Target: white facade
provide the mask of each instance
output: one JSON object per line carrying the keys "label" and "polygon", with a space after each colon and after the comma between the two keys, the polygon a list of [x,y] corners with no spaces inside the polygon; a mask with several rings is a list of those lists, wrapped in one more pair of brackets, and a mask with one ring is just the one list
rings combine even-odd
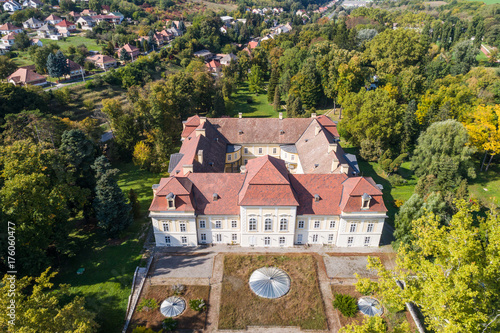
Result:
{"label": "white facade", "polygon": [[15,1],[11,0],[4,3],[3,6],[4,11],[11,12],[17,11],[22,9],[22,6],[18,3]]}

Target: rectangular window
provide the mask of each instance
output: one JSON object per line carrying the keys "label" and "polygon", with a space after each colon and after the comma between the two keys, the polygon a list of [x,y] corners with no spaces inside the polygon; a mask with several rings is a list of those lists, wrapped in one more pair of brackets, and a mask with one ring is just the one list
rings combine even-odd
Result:
{"label": "rectangular window", "polygon": [[273,154],[277,154],[277,148],[273,148]]}
{"label": "rectangular window", "polygon": [[249,231],[256,231],[257,229],[257,220],[254,218],[250,218],[249,221]]}
{"label": "rectangular window", "polygon": [[353,237],[348,237],[347,245],[348,247],[352,246],[353,242]]}
{"label": "rectangular window", "polygon": [[201,236],[201,240],[202,242],[206,242],[206,235],[207,234],[203,233],[199,236]]}
{"label": "rectangular window", "polygon": [[285,237],[279,237],[279,243],[280,245],[284,245],[285,243]]}
{"label": "rectangular window", "polygon": [[320,228],[320,221],[315,221],[314,224],[314,228],[316,229]]}
{"label": "rectangular window", "polygon": [[244,154],[248,154],[248,148],[244,148]]}
{"label": "rectangular window", "polygon": [[219,229],[222,228],[222,222],[218,220],[215,222],[215,228]]}
{"label": "rectangular window", "polygon": [[265,226],[264,230],[267,231],[272,231],[272,219],[268,218],[266,218],[265,221]]}
{"label": "rectangular window", "polygon": [[163,231],[164,231],[168,232],[169,230],[169,224],[167,223],[163,223]]}
{"label": "rectangular window", "polygon": [[232,157],[232,156],[230,153],[227,157],[228,161],[231,161]]}
{"label": "rectangular window", "polygon": [[169,236],[165,236],[165,242],[166,244],[170,244],[171,242],[171,237]]}
{"label": "rectangular window", "polygon": [[284,155],[285,160],[288,156],[286,152],[285,151]]}
{"label": "rectangular window", "polygon": [[295,155],[292,154],[291,156],[291,160],[294,161]]}
{"label": "rectangular window", "polygon": [[234,220],[232,221],[231,222],[231,227],[233,228],[237,228],[237,222],[238,221]]}
{"label": "rectangular window", "polygon": [[364,240],[364,246],[369,246],[370,244],[370,237],[365,237]]}
{"label": "rectangular window", "polygon": [[317,243],[318,241],[318,234],[313,234],[312,237],[312,241],[313,243]]}
{"label": "rectangular window", "polygon": [[286,231],[287,229],[287,220],[286,218],[282,218],[280,221],[280,231]]}
{"label": "rectangular window", "polygon": [[297,242],[298,244],[302,244],[303,236],[302,234],[298,234],[297,237]]}
{"label": "rectangular window", "polygon": [[373,232],[374,225],[373,223],[369,223],[367,227],[367,232],[369,233]]}
{"label": "rectangular window", "polygon": [[234,159],[237,160],[238,158],[238,156],[236,152],[234,155]]}
{"label": "rectangular window", "polygon": [[181,239],[182,244],[187,244],[187,237],[186,236],[182,236]]}
{"label": "rectangular window", "polygon": [[258,148],[258,154],[263,154],[263,148]]}
{"label": "rectangular window", "polygon": [[356,223],[351,223],[350,227],[350,231],[351,233],[356,232],[356,225],[357,227]]}
{"label": "rectangular window", "polygon": [[330,221],[329,226],[331,229],[335,228],[335,223],[336,225],[335,221]]}
{"label": "rectangular window", "polygon": [[182,223],[180,225],[180,232],[186,232],[186,224]]}
{"label": "rectangular window", "polygon": [[238,237],[237,239],[237,234],[232,234],[232,241],[237,241]]}
{"label": "rectangular window", "polygon": [[298,227],[299,229],[303,229],[305,224],[305,222],[301,220],[302,221],[298,221]]}
{"label": "rectangular window", "polygon": [[206,221],[202,220],[200,220],[199,223],[199,227],[202,228],[206,228]]}
{"label": "rectangular window", "polygon": [[270,245],[271,240],[270,237],[264,237],[264,245]]}
{"label": "rectangular window", "polygon": [[329,234],[328,237],[328,241],[329,243],[333,243],[334,239],[334,234]]}
{"label": "rectangular window", "polygon": [[245,166],[248,162],[248,160],[246,158],[244,161]]}
{"label": "rectangular window", "polygon": [[222,234],[216,234],[216,242],[222,242]]}

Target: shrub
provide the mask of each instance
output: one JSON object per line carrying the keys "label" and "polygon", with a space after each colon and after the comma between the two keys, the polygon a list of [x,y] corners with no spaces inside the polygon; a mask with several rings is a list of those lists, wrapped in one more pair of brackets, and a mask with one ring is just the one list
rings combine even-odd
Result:
{"label": "shrub", "polygon": [[400,208],[404,203],[404,201],[399,199],[395,200],[394,201],[394,205],[396,208]]}
{"label": "shrub", "polygon": [[194,299],[189,301],[189,305],[192,310],[201,312],[205,310],[207,306],[206,305],[205,301],[201,298],[199,299]]}
{"label": "shrub", "polygon": [[364,295],[373,295],[375,292],[377,287],[377,283],[372,281],[368,278],[360,278],[360,276],[356,273],[355,272],[356,279],[357,277],[357,282],[355,283],[355,287],[357,291]]}
{"label": "shrub", "polygon": [[172,285],[172,287],[171,287],[174,293],[174,295],[178,295],[176,296],[183,294],[184,290],[185,290],[185,286],[181,284],[174,284],[176,285]]}
{"label": "shrub", "polygon": [[353,317],[357,314],[358,308],[356,298],[353,297],[349,295],[341,294],[336,294],[333,302],[333,306],[339,310],[345,317]]}
{"label": "shrub", "polygon": [[86,81],[85,86],[85,88],[91,90],[91,89],[95,88],[95,85],[93,81]]}
{"label": "shrub", "polygon": [[139,303],[138,307],[138,311],[145,311],[154,310],[158,308],[158,302],[154,299],[144,299]]}
{"label": "shrub", "polygon": [[393,174],[388,176],[388,179],[391,184],[391,185],[395,186],[399,186],[404,184],[407,182],[403,177],[398,174]]}
{"label": "shrub", "polygon": [[172,318],[167,318],[162,321],[162,326],[164,330],[169,331],[175,331],[178,325],[178,321]]}
{"label": "shrub", "polygon": [[132,333],[156,333],[151,328],[147,328],[144,326],[137,326],[137,327],[133,329]]}

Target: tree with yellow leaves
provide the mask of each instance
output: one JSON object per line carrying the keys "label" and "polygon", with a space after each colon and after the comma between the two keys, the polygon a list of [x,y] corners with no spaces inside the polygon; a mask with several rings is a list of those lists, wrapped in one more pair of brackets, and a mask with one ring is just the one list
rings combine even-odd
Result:
{"label": "tree with yellow leaves", "polygon": [[[363,278],[358,284],[367,290],[372,290],[386,304],[387,302],[401,306],[405,303],[410,302],[418,306],[424,315],[427,326],[436,333],[462,333],[497,332],[500,328],[500,285],[497,280],[500,275],[500,220],[498,215],[491,213],[485,218],[478,218],[479,205],[459,200],[456,204],[458,211],[447,226],[443,226],[439,217],[431,213],[413,221],[415,240],[413,248],[403,243],[399,249],[395,268],[390,270],[384,267],[379,258],[369,258],[369,267],[376,270],[379,277],[378,282],[367,281]],[[396,285],[398,280],[403,289]]]}
{"label": "tree with yellow leaves", "polygon": [[500,153],[500,105],[496,105],[479,105],[471,115],[469,121],[465,125],[470,137],[472,143],[480,150],[485,152],[481,167],[482,172],[487,155],[491,155],[485,170],[487,171],[494,156]]}

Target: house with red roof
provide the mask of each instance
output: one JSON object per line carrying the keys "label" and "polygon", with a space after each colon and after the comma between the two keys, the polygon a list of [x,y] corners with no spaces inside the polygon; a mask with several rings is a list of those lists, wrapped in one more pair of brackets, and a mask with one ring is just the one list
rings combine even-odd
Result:
{"label": "house with red roof", "polygon": [[23,31],[22,28],[17,27],[10,23],[6,23],[2,25],[0,25],[0,33],[3,35],[7,35],[11,33],[11,32],[20,33]]}
{"label": "house with red roof", "polygon": [[55,25],[61,22],[62,20],[63,19],[53,14],[51,14],[44,20],[45,22],[50,24]]}
{"label": "house with red roof", "polygon": [[182,144],[179,153],[171,155],[169,169],[170,177],[163,178],[153,188],[154,197],[149,209],[157,246],[194,246],[214,243],[269,247],[290,247],[303,244],[321,244],[342,247],[379,246],[387,211],[382,198],[381,186],[368,177],[359,177],[355,159],[345,154],[340,146],[336,124],[327,116],[314,116],[310,118],[220,118],[190,117],[183,123]]}
{"label": "house with red roof", "polygon": [[21,86],[29,84],[30,85],[46,85],[46,78],[30,69],[26,68],[20,68],[17,70],[8,77],[7,76],[7,81],[16,85],[21,85]]}
{"label": "house with red roof", "polygon": [[98,54],[86,58],[86,61],[93,63],[96,67],[100,68],[105,71],[111,68],[113,68],[117,67],[117,61],[113,58],[109,56],[105,55]]}
{"label": "house with red roof", "polygon": [[120,56],[123,50],[128,53],[132,61],[136,60],[140,53],[140,49],[135,46],[127,43],[123,47],[119,48],[117,52],[118,56]]}
{"label": "house with red roof", "polygon": [[76,26],[75,24],[64,19],[65,20],[63,20],[55,25],[55,26],[59,33],[64,34],[70,33],[76,31]]}
{"label": "house with red roof", "polygon": [[214,59],[205,64],[209,72],[210,72],[217,75],[221,72],[222,66],[220,62]]}

